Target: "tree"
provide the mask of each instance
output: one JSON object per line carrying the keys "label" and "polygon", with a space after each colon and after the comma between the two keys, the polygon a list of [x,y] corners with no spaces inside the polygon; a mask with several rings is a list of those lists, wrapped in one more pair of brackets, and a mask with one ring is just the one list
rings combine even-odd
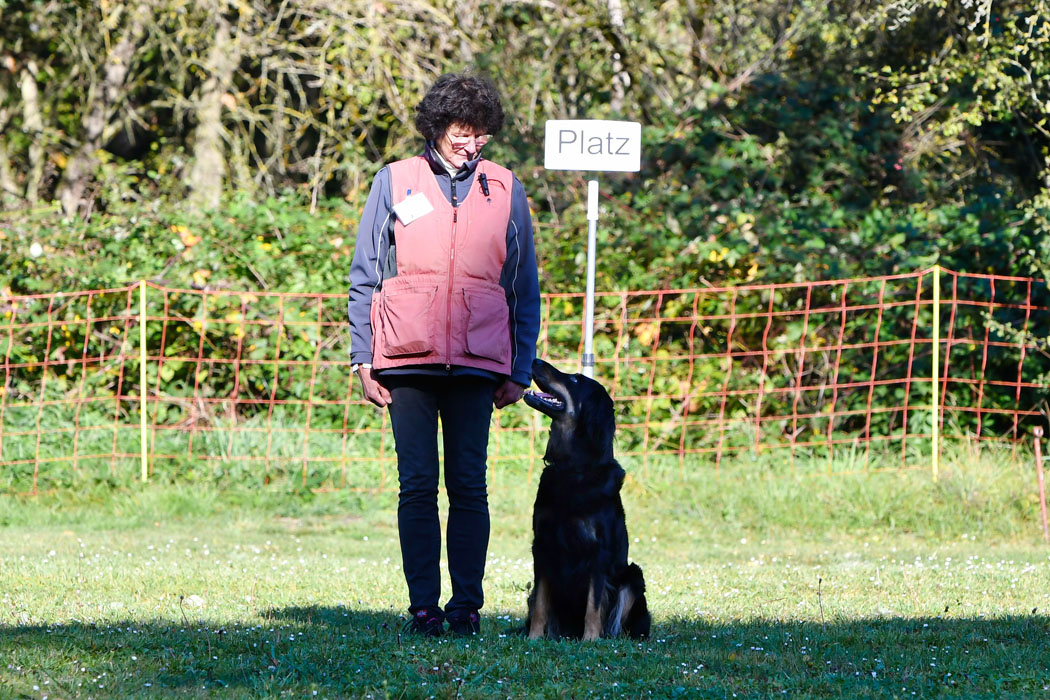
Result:
{"label": "tree", "polygon": [[[80,143],[74,146],[73,153],[68,159],[56,194],[67,217],[86,210],[90,205],[84,196],[95,175],[97,153],[112,135],[118,113],[123,112],[123,118],[130,118],[128,81],[147,28],[152,22],[150,2],[130,2],[126,3],[100,3],[97,14],[90,10],[80,15],[81,26],[96,24],[102,29],[97,54],[88,47],[76,46],[95,55],[104,55],[100,71],[96,71],[94,61],[81,59],[77,67],[83,71],[81,85],[86,83],[85,100],[80,106],[81,116]],[[77,42],[84,41],[84,35],[79,33],[70,40]]]}
{"label": "tree", "polygon": [[231,27],[227,19],[213,7],[212,11],[217,17],[213,24],[215,29],[203,68],[205,78],[200,86],[196,102],[197,125],[194,131],[193,160],[188,180],[192,195],[191,201],[198,207],[212,209],[218,206],[222,195],[226,160],[223,145],[225,137],[222,122],[223,102],[233,100],[229,92],[233,83],[233,76],[240,59],[240,37],[231,37]]}

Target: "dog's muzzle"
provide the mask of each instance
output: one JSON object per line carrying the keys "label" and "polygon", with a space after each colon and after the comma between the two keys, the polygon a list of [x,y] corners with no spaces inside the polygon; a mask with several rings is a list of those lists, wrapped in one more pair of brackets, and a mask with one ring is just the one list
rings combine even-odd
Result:
{"label": "dog's muzzle", "polygon": [[524,393],[523,397],[526,404],[538,410],[545,412],[559,412],[565,409],[565,403],[555,395],[547,393],[528,390]]}

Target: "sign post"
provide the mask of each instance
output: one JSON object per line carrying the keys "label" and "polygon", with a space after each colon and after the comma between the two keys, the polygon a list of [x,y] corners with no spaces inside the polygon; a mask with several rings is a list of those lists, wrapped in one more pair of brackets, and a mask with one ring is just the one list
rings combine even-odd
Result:
{"label": "sign post", "polygon": [[593,350],[594,303],[596,254],[596,234],[598,214],[598,182],[591,179],[588,183],[588,192],[587,213],[588,227],[586,271],[585,314],[584,343],[584,351],[582,359],[582,366],[583,374],[588,377],[593,377],[593,371],[595,358]]}
{"label": "sign post", "polygon": [[[545,168],[559,170],[634,172],[640,171],[641,135],[641,123],[603,120],[548,120],[545,126]],[[598,216],[598,182],[591,179],[588,184],[587,214],[588,228],[585,309],[584,350],[581,364],[584,376],[593,377],[595,358],[593,351],[594,300],[596,253],[596,236]]]}

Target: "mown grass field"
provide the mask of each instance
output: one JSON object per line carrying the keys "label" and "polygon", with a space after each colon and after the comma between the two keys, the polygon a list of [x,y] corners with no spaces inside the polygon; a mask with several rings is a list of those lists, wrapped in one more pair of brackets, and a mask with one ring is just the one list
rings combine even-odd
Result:
{"label": "mown grass field", "polygon": [[618,697],[701,698],[1049,698],[1050,694],[1050,547],[1042,541],[1032,462],[987,453],[949,458],[937,483],[927,473],[764,479],[725,475],[717,480],[706,466],[647,468],[645,480],[630,477],[624,491],[633,556],[645,569],[655,623],[649,641],[533,642],[519,636],[531,574],[529,524],[534,483],[501,479],[491,492],[493,521],[482,636],[471,639],[422,640],[401,635],[407,598],[401,573],[393,494],[305,493],[275,485],[260,491],[241,484],[110,484],[41,496],[0,498],[0,698],[369,697],[439,698]]}

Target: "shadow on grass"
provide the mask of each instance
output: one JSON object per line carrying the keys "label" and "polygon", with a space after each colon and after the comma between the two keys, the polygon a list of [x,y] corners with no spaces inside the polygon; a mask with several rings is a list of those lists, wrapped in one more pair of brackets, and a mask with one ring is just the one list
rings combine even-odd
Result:
{"label": "shadow on grass", "polygon": [[567,696],[632,697],[651,693],[655,697],[773,697],[1018,697],[1045,696],[1050,685],[1050,618],[1040,615],[987,618],[883,618],[828,622],[759,621],[714,623],[699,619],[657,620],[649,641],[605,640],[595,643],[530,641],[520,636],[521,621],[502,614],[484,617],[481,637],[426,639],[401,634],[404,620],[394,613],[318,606],[268,610],[251,622],[225,624],[204,620],[117,620],[48,626],[0,625],[0,688],[10,688],[17,697],[82,697],[101,698],[202,696],[220,688],[228,697],[272,697],[283,695],[315,697],[488,697]]}

